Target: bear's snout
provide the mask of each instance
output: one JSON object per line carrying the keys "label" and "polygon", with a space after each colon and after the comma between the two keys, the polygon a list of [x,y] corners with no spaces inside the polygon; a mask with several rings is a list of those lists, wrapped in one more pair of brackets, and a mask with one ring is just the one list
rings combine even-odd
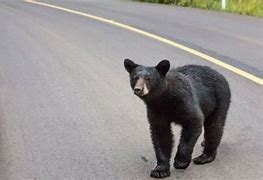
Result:
{"label": "bear's snout", "polygon": [[134,90],[134,94],[136,94],[138,96],[144,96],[148,94],[149,92],[148,88],[144,79],[143,78],[139,78],[137,81],[133,90]]}
{"label": "bear's snout", "polygon": [[138,87],[135,87],[134,90],[134,94],[139,95],[143,92],[143,89]]}

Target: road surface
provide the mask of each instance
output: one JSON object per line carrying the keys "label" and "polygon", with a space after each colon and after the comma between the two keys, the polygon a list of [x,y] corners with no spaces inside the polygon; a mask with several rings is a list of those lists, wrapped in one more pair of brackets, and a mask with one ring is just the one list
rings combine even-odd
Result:
{"label": "road surface", "polygon": [[[262,179],[263,175],[263,90],[262,86],[225,69],[182,50],[133,32],[103,22],[55,9],[18,0],[0,0],[0,168],[0,180],[8,180],[41,179],[45,180],[84,179],[121,179],[150,179],[149,173],[156,163],[150,137],[144,104],[134,96],[129,86],[128,74],[123,67],[123,58],[129,58],[146,65],[155,65],[159,60],[169,59],[174,67],[186,64],[197,64],[210,66],[226,76],[230,84],[232,92],[232,101],[227,120],[224,136],[215,161],[210,164],[200,166],[191,164],[187,170],[176,170],[171,167],[171,177],[166,179]],[[188,8],[113,0],[52,0],[43,2],[117,21],[166,38],[209,55],[263,79],[263,19]],[[199,155],[202,150],[200,143],[203,137],[200,137],[193,156]],[[178,142],[180,127],[173,127],[175,135],[175,147]]]}

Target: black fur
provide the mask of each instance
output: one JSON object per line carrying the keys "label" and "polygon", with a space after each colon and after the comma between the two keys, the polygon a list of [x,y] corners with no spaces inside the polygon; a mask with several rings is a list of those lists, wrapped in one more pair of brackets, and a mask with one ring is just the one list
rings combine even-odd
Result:
{"label": "black fur", "polygon": [[184,169],[188,167],[192,158],[192,153],[196,142],[202,130],[202,126],[204,126],[204,147],[203,154],[193,160],[197,164],[201,164],[208,163],[214,160],[217,152],[217,148],[221,140],[226,117],[230,102],[231,95],[228,83],[224,77],[214,70],[206,66],[188,65],[169,70],[170,64],[167,60],[162,61],[155,67],[147,67],[136,64],[130,60],[125,60],[124,64],[126,69],[130,75],[130,83],[133,90],[138,79],[147,77],[146,86],[150,92],[144,96],[138,96],[146,103],[148,119],[150,126],[152,140],[157,160],[157,166],[151,172],[151,176],[157,178],[162,178],[170,175],[170,160],[173,144],[173,135],[171,129],[171,123],[174,122],[182,127],[180,141],[174,161],[174,167],[178,169]]}

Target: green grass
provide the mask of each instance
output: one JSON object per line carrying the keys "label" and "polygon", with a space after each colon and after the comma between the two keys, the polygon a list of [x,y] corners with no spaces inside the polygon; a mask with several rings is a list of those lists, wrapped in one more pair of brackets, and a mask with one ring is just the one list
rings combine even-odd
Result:
{"label": "green grass", "polygon": [[[232,12],[241,14],[245,15],[258,16],[263,16],[263,0],[226,0],[227,4],[226,9],[227,12]],[[157,3],[166,4],[170,4],[188,7],[192,7],[205,9],[216,10],[221,10],[221,0],[134,0],[137,1],[144,2]]]}

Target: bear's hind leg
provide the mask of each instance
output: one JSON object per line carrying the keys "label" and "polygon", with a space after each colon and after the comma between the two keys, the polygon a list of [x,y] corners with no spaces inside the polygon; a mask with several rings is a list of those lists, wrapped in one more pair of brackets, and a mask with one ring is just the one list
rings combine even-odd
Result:
{"label": "bear's hind leg", "polygon": [[220,143],[223,133],[224,126],[226,117],[226,111],[222,112],[222,109],[219,109],[213,113],[205,120],[204,125],[204,139],[205,139],[203,144],[204,146],[203,154],[193,159],[193,162],[196,164],[203,164],[211,162],[215,159],[217,151],[217,149]]}
{"label": "bear's hind leg", "polygon": [[223,133],[226,118],[228,110],[230,105],[231,93],[227,81],[221,76],[222,77],[218,77],[218,80],[215,85],[216,85],[216,107],[213,113],[206,118],[204,124],[204,147],[203,154],[198,157],[194,158],[193,161],[196,164],[203,164],[211,162],[215,159],[217,153],[217,149],[220,143]]}

